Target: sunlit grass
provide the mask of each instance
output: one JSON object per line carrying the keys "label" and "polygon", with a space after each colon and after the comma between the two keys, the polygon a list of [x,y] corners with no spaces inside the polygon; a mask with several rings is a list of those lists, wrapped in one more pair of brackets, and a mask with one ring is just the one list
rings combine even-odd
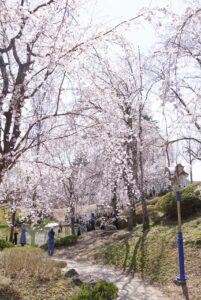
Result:
{"label": "sunlit grass", "polygon": [[50,280],[56,277],[60,274],[60,270],[57,265],[53,261],[48,259],[47,254],[42,250],[37,248],[27,247],[14,247],[16,248],[5,249],[1,254],[1,268],[3,275],[7,277],[16,278],[33,277],[42,281],[45,280]]}
{"label": "sunlit grass", "polygon": [[[100,247],[100,250],[95,255],[95,259],[100,260],[105,263],[114,265],[119,268],[124,269],[132,273],[139,273],[143,278],[159,285],[163,288],[165,287],[169,294],[174,295],[174,293],[178,293],[178,299],[182,299],[182,289],[174,284],[174,281],[179,274],[178,242],[177,239],[177,224],[175,221],[174,223],[165,225],[158,225],[150,228],[150,230],[143,235],[141,226],[137,226],[130,236],[123,236],[118,240],[112,236],[109,244]],[[201,292],[201,286],[197,283],[200,279],[200,267],[201,231],[201,216],[198,214],[186,219],[183,225],[184,250],[185,256],[186,273],[189,278],[189,293],[192,298],[189,299],[198,299]]]}

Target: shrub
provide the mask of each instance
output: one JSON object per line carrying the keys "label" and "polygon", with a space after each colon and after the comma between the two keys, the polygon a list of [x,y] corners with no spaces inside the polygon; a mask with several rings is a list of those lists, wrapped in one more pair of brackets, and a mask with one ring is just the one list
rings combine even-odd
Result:
{"label": "shrub", "polygon": [[0,299],[9,300],[22,300],[22,298],[19,292],[11,287],[12,286],[4,285],[0,285]]}
{"label": "shrub", "polygon": [[[151,201],[150,203],[147,203],[147,209],[149,218],[152,222],[153,223],[157,223],[159,218],[158,212],[155,210],[155,206],[154,206]],[[137,224],[141,224],[143,223],[143,219],[142,208],[141,206],[137,206],[136,211],[136,218]]]}
{"label": "shrub", "polygon": [[[119,228],[117,229],[123,229],[127,228],[128,224],[126,218],[126,216],[118,216],[118,222]],[[101,219],[103,218],[98,218],[96,221],[96,227],[99,227],[100,228]],[[112,218],[106,218],[106,219],[109,224],[113,224],[113,222]]]}
{"label": "shrub", "polygon": [[123,229],[127,228],[128,224],[126,217],[127,216],[122,216],[118,217],[118,229]]}
{"label": "shrub", "polygon": [[95,284],[92,290],[92,299],[109,300],[116,299],[118,295],[118,289],[116,285],[112,283],[109,283],[104,280],[101,280],[101,281]]}
{"label": "shrub", "polygon": [[[181,211],[182,217],[187,217],[194,214],[195,213],[201,209],[201,201],[199,197],[198,191],[195,191],[197,187],[197,185],[192,185],[181,190]],[[176,196],[175,192],[172,191],[159,199],[159,200],[155,206],[156,209],[162,211],[168,218],[172,219],[176,219],[177,217],[177,209]]]}
{"label": "shrub", "polygon": [[8,225],[6,224],[0,224],[0,228],[8,228]]}
{"label": "shrub", "polygon": [[101,281],[97,283],[92,287],[88,285],[85,284],[81,285],[81,289],[80,290],[77,294],[73,296],[71,300],[96,300],[94,299],[101,300],[109,300],[116,299],[118,295],[118,289],[116,285],[112,283],[109,283],[104,280],[101,280]]}
{"label": "shrub", "polygon": [[5,240],[1,239],[0,240],[0,250],[3,250],[5,248],[9,248],[15,246],[13,244]]}
{"label": "shrub", "polygon": [[3,276],[14,278],[24,278],[33,277],[41,281],[46,281],[51,279],[56,278],[60,275],[60,270],[54,262],[48,258],[46,254],[42,249],[29,247],[25,246],[26,247],[18,247],[7,249],[5,249],[2,253],[1,266],[4,272]]}
{"label": "shrub", "polygon": [[96,227],[100,227],[100,225],[102,218],[97,218],[96,221]]}
{"label": "shrub", "polygon": [[[66,246],[70,246],[76,244],[77,240],[77,236],[71,235],[69,236],[68,236],[60,238],[55,239],[55,245],[54,243],[55,248],[63,247]],[[47,243],[46,243],[41,246],[42,249],[47,250],[48,246]]]}

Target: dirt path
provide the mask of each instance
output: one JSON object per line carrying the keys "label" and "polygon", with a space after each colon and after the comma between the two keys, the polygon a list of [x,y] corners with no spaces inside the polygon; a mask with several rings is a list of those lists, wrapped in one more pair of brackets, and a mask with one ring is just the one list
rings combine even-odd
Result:
{"label": "dirt path", "polygon": [[66,271],[73,268],[81,275],[85,276],[86,275],[90,275],[91,278],[100,279],[104,279],[114,283],[118,286],[119,290],[119,295],[118,299],[121,300],[167,300],[168,298],[161,293],[158,289],[143,282],[139,277],[135,275],[134,277],[130,275],[130,276],[126,275],[124,272],[118,271],[112,268],[107,266],[95,265],[88,262],[75,261],[71,260],[67,260],[67,267],[63,270]]}
{"label": "dirt path", "polygon": [[118,286],[119,290],[119,300],[168,300],[168,298],[158,289],[146,283],[138,276],[136,274],[132,275],[127,275],[126,273],[116,269],[109,266],[105,266],[96,264],[96,262],[91,262],[89,257],[92,257],[103,243],[103,241],[105,245],[109,240],[112,233],[105,233],[96,231],[86,235],[84,238],[84,236],[80,239],[75,247],[70,247],[56,252],[55,258],[67,262],[67,267],[63,270],[66,271],[73,268],[82,276],[89,276],[96,279],[104,279],[114,283]]}

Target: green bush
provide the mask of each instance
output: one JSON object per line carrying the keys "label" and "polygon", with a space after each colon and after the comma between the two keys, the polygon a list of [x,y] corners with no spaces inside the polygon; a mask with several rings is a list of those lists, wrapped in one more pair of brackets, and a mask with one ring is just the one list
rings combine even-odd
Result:
{"label": "green bush", "polygon": [[88,285],[84,284],[81,287],[80,291],[75,295],[70,299],[72,300],[109,300],[116,299],[118,295],[118,289],[115,284],[106,282],[105,280],[101,280],[101,281],[97,283],[92,287]]}
{"label": "green bush", "polygon": [[[151,222],[155,224],[159,223],[161,216],[161,215],[155,208],[155,204],[154,206],[152,201],[151,203],[147,203],[147,206],[148,216]],[[140,206],[138,206],[136,210],[136,218],[137,224],[142,224],[143,222],[142,207]]]}
{"label": "green bush", "polygon": [[0,250],[3,250],[5,248],[9,248],[15,246],[13,244],[5,240],[1,239],[0,240]]}
{"label": "green bush", "polygon": [[[77,241],[77,236],[71,235],[69,236],[68,236],[60,238],[55,239],[54,247],[57,248],[65,246],[69,246],[74,245]],[[48,246],[47,243],[41,246],[41,248],[45,250],[47,250]]]}
{"label": "green bush", "polygon": [[126,217],[127,216],[122,216],[118,217],[118,229],[124,229],[128,227],[128,223]]}
{"label": "green bush", "polygon": [[8,228],[8,225],[6,224],[0,224],[0,228]]}
{"label": "green bush", "polygon": [[[117,229],[123,229],[127,228],[128,224],[126,218],[126,216],[118,216],[118,220],[119,228]],[[101,219],[103,218],[98,218],[96,221],[96,227],[100,228]],[[112,218],[107,219],[106,217],[106,219],[109,224],[113,224],[113,222]]]}
{"label": "green bush", "polygon": [[[198,211],[201,210],[201,201],[199,197],[200,195],[199,191],[195,191],[197,187],[197,185],[191,185],[181,190],[181,211],[182,217],[188,217],[194,214]],[[176,195],[173,191],[161,197],[158,201],[155,206],[155,209],[163,212],[168,218],[172,219],[176,219],[177,217],[177,210]]]}
{"label": "green bush", "polygon": [[97,218],[96,221],[96,227],[100,227],[100,225],[102,218]]}

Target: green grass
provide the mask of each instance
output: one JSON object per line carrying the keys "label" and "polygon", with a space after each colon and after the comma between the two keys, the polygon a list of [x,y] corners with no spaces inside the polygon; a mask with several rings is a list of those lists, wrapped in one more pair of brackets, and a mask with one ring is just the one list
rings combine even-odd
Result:
{"label": "green grass", "polygon": [[[197,189],[198,185],[194,184],[191,185],[185,188],[181,189],[180,193],[181,197],[181,207],[182,215],[185,219],[186,218],[197,213],[197,212],[201,211],[200,191]],[[175,199],[176,197],[175,191],[173,191],[161,197],[159,197],[157,202],[154,207],[155,210],[163,212],[168,218],[169,219],[173,219],[173,220],[177,219],[177,204]]]}
{"label": "green grass", "polygon": [[118,290],[117,286],[113,283],[106,282],[105,280],[102,280],[98,282],[93,286],[91,286],[84,284],[81,285],[80,291],[79,291],[70,299],[73,300],[96,300],[94,299],[101,300],[112,300],[117,298],[118,296]]}
{"label": "green grass", "polygon": [[[77,236],[69,235],[71,236],[69,236],[58,238],[55,239],[54,247],[57,248],[65,247],[70,246],[76,244],[77,240]],[[44,244],[39,248],[45,249],[43,250],[47,250],[48,246],[46,242],[45,244]]]}
{"label": "green grass", "polygon": [[[96,254],[95,258],[105,263],[117,266],[132,273],[134,272],[141,274],[142,278],[148,279],[152,283],[156,283],[163,288],[166,293],[174,295],[175,293],[179,294],[177,299],[182,299],[182,291],[180,287],[176,286],[173,282],[176,278],[179,272],[178,257],[177,234],[176,221],[171,224],[165,225],[157,225],[151,228],[147,233],[143,234],[141,225],[138,225],[134,232],[128,236],[119,240],[112,238],[110,244],[100,247],[101,250]],[[186,220],[183,226],[184,247],[186,272],[189,278],[189,292],[191,296],[190,299],[200,299],[201,287],[199,282],[200,278],[200,262],[201,240],[201,214],[198,214]]]}
{"label": "green grass", "polygon": [[[1,253],[0,268],[0,274],[4,276],[12,278],[12,283],[11,287],[7,287],[2,286],[0,292],[0,299],[11,300],[34,300],[55,299],[59,300],[70,299],[70,296],[76,291],[69,278],[64,278],[61,272],[61,265],[54,261],[48,258],[46,253],[42,249],[26,246],[24,247],[16,247],[8,249],[4,249]],[[18,292],[22,296],[18,298]]]}
{"label": "green grass", "polygon": [[8,228],[8,225],[6,224],[0,224],[0,228]]}
{"label": "green grass", "polygon": [[14,246],[13,244],[3,239],[0,239],[0,250],[3,250],[5,248],[10,248]]}
{"label": "green grass", "polygon": [[9,227],[5,227],[1,228],[0,226],[0,239],[6,239],[7,236],[9,239],[10,231]]}

